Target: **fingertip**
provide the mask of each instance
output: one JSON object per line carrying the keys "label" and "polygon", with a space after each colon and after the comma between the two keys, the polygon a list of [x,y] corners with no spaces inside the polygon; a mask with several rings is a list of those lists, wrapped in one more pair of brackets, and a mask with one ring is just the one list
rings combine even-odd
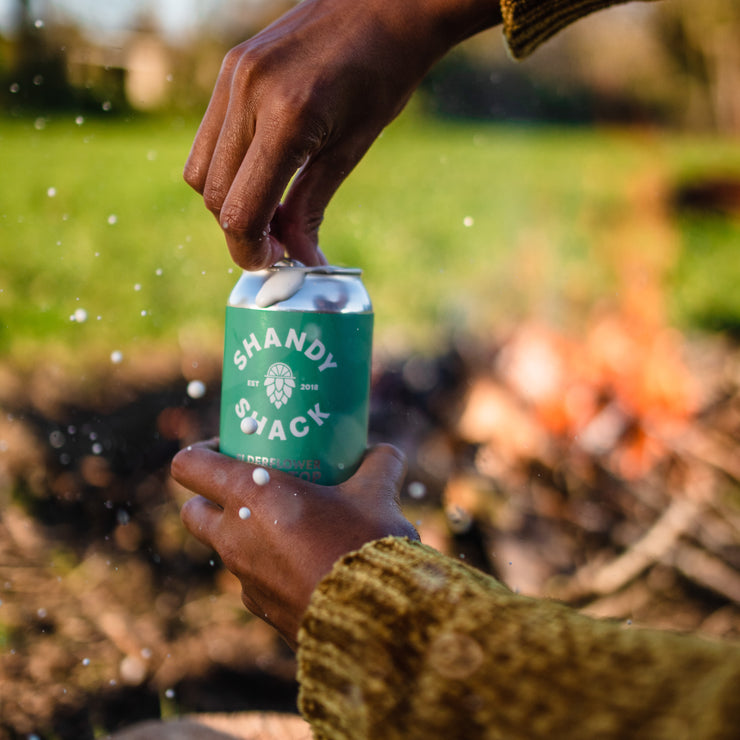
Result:
{"label": "fingertip", "polygon": [[369,476],[388,476],[400,480],[405,475],[407,464],[407,457],[399,448],[387,443],[381,443],[369,448],[358,470],[358,474]]}
{"label": "fingertip", "polygon": [[190,156],[187,160],[183,170],[183,178],[188,185],[197,192],[202,195],[204,191],[207,177],[207,170],[204,171]]}
{"label": "fingertip", "polygon": [[259,239],[255,240],[247,238],[244,233],[240,233],[232,229],[229,223],[221,223],[231,256],[234,262],[241,268],[248,271],[253,271],[270,268],[285,257],[285,250],[282,244],[270,234],[263,232]]}

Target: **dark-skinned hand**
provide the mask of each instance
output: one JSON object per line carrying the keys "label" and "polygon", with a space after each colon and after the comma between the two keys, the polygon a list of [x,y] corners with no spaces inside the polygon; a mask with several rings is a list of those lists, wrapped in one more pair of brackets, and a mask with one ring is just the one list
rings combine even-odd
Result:
{"label": "dark-skinned hand", "polygon": [[384,128],[400,112],[430,67],[456,43],[501,21],[499,2],[490,0],[303,0],[271,25],[227,54],[184,170],[185,180],[200,194],[221,225],[234,262],[247,270],[270,266],[286,255],[311,266],[327,262],[318,247],[318,230],[326,208],[334,193]]}
{"label": "dark-skinned hand", "polygon": [[[197,539],[217,552],[225,565],[241,582],[243,604],[254,614],[275,627],[291,646],[295,649],[298,629],[314,588],[340,557],[370,541],[391,535],[419,538],[412,526],[403,516],[398,503],[399,491],[405,471],[405,457],[391,445],[380,445],[368,450],[359,469],[348,481],[336,486],[319,486],[277,470],[269,470],[270,480],[266,485],[255,484],[253,477],[254,466],[217,452],[217,440],[194,445],[178,453],[173,460],[171,472],[177,481],[198,495],[186,502],[180,513],[185,526]],[[245,506],[249,511],[249,518],[241,518],[239,512]]]}

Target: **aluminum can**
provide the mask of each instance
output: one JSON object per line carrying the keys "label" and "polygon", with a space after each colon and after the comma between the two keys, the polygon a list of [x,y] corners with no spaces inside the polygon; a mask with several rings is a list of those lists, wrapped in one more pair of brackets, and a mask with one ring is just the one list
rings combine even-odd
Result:
{"label": "aluminum can", "polygon": [[306,267],[298,263],[279,263],[275,267],[255,272],[244,272],[231,293],[226,310],[223,373],[220,420],[220,449],[224,454],[266,467],[280,469],[303,479],[327,486],[344,481],[355,472],[366,449],[367,438],[373,317],[371,301],[362,281],[360,269],[330,266]]}

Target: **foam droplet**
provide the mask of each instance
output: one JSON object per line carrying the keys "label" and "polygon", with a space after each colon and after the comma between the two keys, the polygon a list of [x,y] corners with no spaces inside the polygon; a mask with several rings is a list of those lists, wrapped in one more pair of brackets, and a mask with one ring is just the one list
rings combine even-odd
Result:
{"label": "foam droplet", "polygon": [[254,483],[259,486],[263,486],[267,484],[270,480],[270,476],[267,470],[261,467],[258,467],[254,469],[252,476]]}
{"label": "foam droplet", "polygon": [[241,422],[240,426],[242,433],[249,435],[254,434],[257,430],[258,426],[257,422],[253,417],[249,416],[244,418]]}
{"label": "foam droplet", "polygon": [[414,481],[408,484],[408,493],[410,497],[417,500],[423,498],[426,494],[426,486],[422,482],[418,481]]}
{"label": "foam droplet", "polygon": [[198,380],[193,380],[188,383],[187,389],[187,393],[191,398],[196,399],[202,398],[206,392],[206,385],[202,381]]}

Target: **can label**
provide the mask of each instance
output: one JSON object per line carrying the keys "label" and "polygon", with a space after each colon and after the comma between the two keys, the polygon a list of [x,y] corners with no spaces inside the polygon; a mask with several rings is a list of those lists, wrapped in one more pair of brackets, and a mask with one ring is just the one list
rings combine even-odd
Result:
{"label": "can label", "polygon": [[357,469],[367,443],[368,406],[373,314],[265,310],[227,305],[220,429],[220,450],[226,454],[251,463],[282,470],[304,479],[324,485],[331,485],[345,480]]}

